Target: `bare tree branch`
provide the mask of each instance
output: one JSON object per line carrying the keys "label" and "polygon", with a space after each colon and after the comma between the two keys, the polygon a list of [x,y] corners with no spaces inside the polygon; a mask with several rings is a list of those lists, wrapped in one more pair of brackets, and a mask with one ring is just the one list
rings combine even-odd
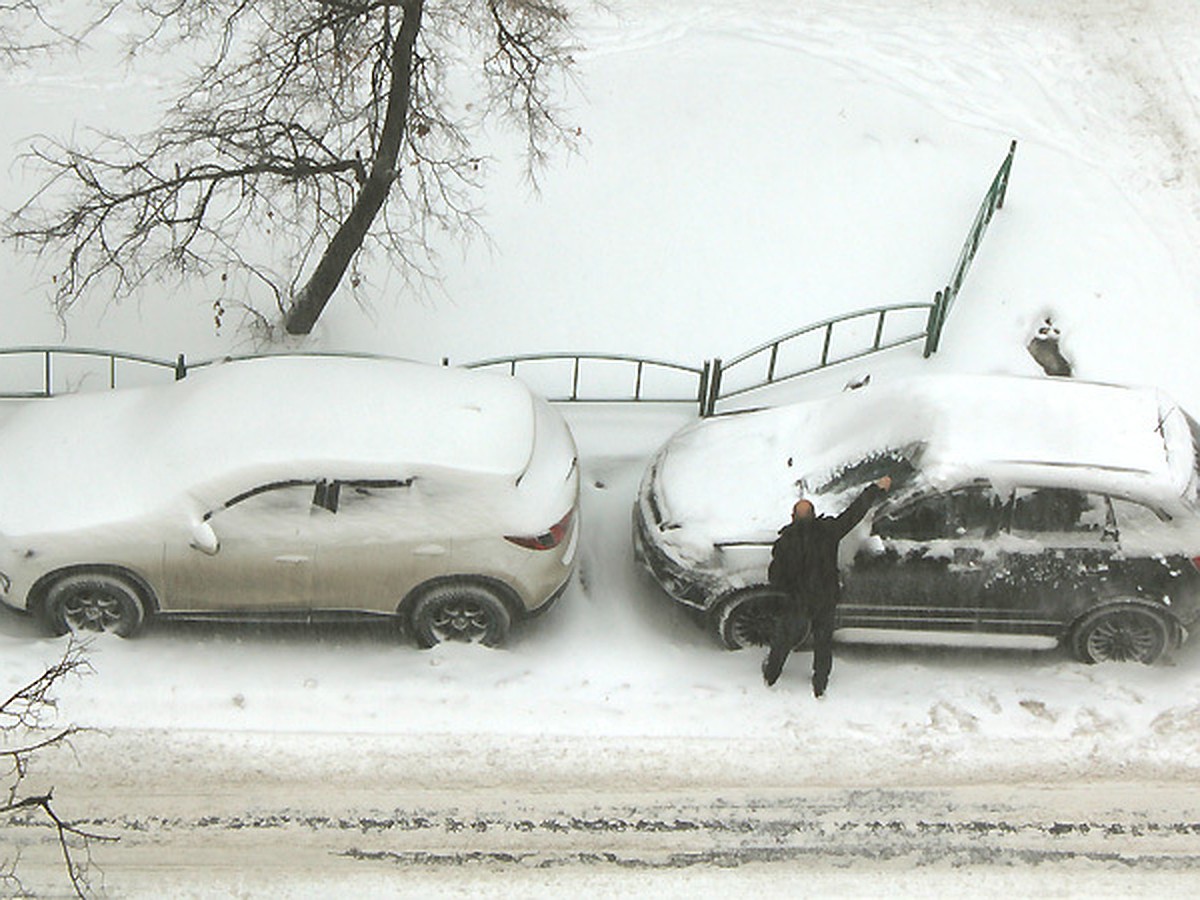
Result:
{"label": "bare tree branch", "polygon": [[[532,185],[554,146],[572,147],[576,132],[562,124],[556,103],[574,68],[570,12],[554,0],[109,0],[143,25],[130,50],[135,56],[180,49],[201,60],[156,129],[139,137],[97,133],[88,144],[37,139],[24,159],[43,176],[40,189],[7,220],[6,236],[55,259],[53,302],[60,317],[101,284],[120,298],[152,279],[220,274],[224,286],[238,270],[250,276],[239,284],[262,283],[290,333],[306,333],[362,254],[374,248],[418,281],[437,271],[433,234],[444,232],[465,237],[481,234],[476,200],[485,161],[472,139],[487,118],[503,122],[524,136],[527,174]],[[253,297],[221,296],[222,307],[256,307]],[[469,78],[482,87],[482,98],[462,93]],[[42,9],[49,0],[0,0]],[[281,246],[288,249],[280,272],[274,271]]]}
{"label": "bare tree branch", "polygon": [[[60,659],[0,702],[0,757],[5,766],[0,772],[5,781],[6,799],[0,803],[0,816],[16,816],[40,813],[56,831],[58,844],[73,892],[82,899],[91,893],[90,873],[92,865],[90,847],[93,841],[112,841],[116,838],[90,832],[62,818],[53,805],[53,790],[22,796],[21,789],[32,760],[51,748],[70,745],[70,737],[82,730],[72,726],[50,728],[49,724],[57,708],[53,692],[66,678],[91,673],[91,667],[85,655],[86,645],[71,641]],[[19,854],[0,862],[0,883],[15,888],[14,893],[24,893],[18,874]]]}

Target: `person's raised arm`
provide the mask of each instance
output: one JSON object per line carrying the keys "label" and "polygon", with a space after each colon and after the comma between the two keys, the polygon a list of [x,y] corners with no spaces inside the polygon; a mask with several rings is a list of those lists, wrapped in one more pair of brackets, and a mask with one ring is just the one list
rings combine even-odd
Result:
{"label": "person's raised arm", "polygon": [[834,519],[835,528],[839,539],[843,537],[861,521],[874,502],[891,488],[892,481],[890,476],[883,476],[864,490],[845,510]]}

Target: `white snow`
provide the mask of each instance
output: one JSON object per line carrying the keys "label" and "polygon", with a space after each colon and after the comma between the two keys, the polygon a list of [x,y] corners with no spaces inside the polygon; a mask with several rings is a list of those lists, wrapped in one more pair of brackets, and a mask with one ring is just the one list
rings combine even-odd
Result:
{"label": "white snow", "polygon": [[[534,199],[521,184],[502,140],[485,202],[493,245],[443,252],[444,280],[430,295],[416,295],[378,261],[367,270],[366,310],[340,295],[308,347],[379,352],[436,362],[555,348],[638,353],[690,363],[736,352],[823,316],[881,303],[928,299],[948,275],[983,191],[1013,137],[1020,141],[1005,208],[995,218],[931,361],[912,346],[797,382],[773,398],[825,397],[868,371],[876,384],[911,372],[1040,374],[1023,347],[1050,314],[1080,378],[1160,387],[1193,413],[1200,410],[1200,373],[1193,364],[1200,312],[1200,7],[1191,0],[1013,3],[1004,0],[655,2],[618,4],[617,15],[588,13],[575,114],[586,136],[581,155],[557,162]],[[617,771],[639,786],[706,778],[754,782],[899,784],[996,779],[1195,778],[1200,768],[1200,640],[1157,667],[1078,664],[1060,653],[857,647],[838,652],[828,697],[814,702],[806,679],[808,656],[796,654],[775,690],[762,687],[757,654],[721,652],[634,564],[628,516],[646,461],[690,414],[689,409],[568,409],[582,453],[583,513],[579,576],[553,611],[522,628],[503,651],[446,645],[424,653],[373,632],[172,631],[93,644],[94,675],[64,690],[61,719],[107,729],[161,731],[160,757],[228,735],[265,760],[291,732],[323,736],[298,753],[353,755],[360,739],[379,750],[429,745],[437,771],[588,780]],[[245,349],[245,338],[210,323],[216,284],[146,291],[115,309],[97,300],[70,321],[70,342],[112,345],[167,357]],[[85,59],[78,68],[0,73],[8,162],[27,131],[65,132],[82,123],[125,125],[145,116],[129,79]],[[58,340],[57,325],[42,303],[46,274],[7,246],[4,344]],[[18,683],[63,650],[21,619],[0,617],[0,689]],[[10,206],[29,185],[17,168],[0,195]],[[219,768],[222,759],[200,753],[194,764]]]}

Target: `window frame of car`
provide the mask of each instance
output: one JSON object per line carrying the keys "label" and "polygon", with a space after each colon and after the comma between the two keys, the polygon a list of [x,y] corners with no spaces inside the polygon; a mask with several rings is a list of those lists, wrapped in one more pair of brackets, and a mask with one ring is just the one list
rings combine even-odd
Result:
{"label": "window frame of car", "polygon": [[316,485],[313,504],[336,514],[340,506],[343,489],[362,491],[379,490],[407,489],[412,487],[415,478],[411,476],[406,478],[344,479],[323,480]]}
{"label": "window frame of car", "polygon": [[[1145,509],[1164,525],[1172,523],[1175,517],[1162,507],[1143,498],[1120,492],[1095,491],[1049,484],[1017,483],[1000,490],[989,479],[977,479],[940,490],[926,490],[897,500],[892,504],[882,506],[872,519],[871,534],[885,540],[898,540],[925,543],[936,540],[958,540],[969,539],[958,535],[944,534],[928,538],[915,538],[907,536],[880,533],[879,524],[911,510],[919,504],[930,502],[934,499],[984,489],[992,491],[1000,502],[996,508],[996,520],[985,525],[984,538],[990,538],[999,534],[1020,535],[1014,528],[1014,518],[1018,493],[1023,490],[1035,491],[1050,490],[1072,491],[1081,495],[1102,498],[1105,505],[1105,522],[1099,531],[1102,540],[1120,544],[1121,520],[1113,506],[1113,501],[1118,500]],[[1064,533],[1088,533],[1088,529],[1068,529]],[[1025,529],[1036,534],[1055,533],[1044,529],[1033,530]]]}
{"label": "window frame of car", "polygon": [[962,535],[941,534],[931,537],[919,538],[904,534],[887,534],[880,531],[880,526],[910,513],[917,507],[960,495],[990,491],[1000,503],[992,511],[993,520],[984,524],[982,535],[974,535],[975,539],[986,539],[994,536],[999,532],[1006,517],[1005,510],[1009,501],[1005,501],[1000,491],[987,479],[977,479],[942,490],[926,490],[899,499],[894,503],[881,507],[873,517],[870,530],[872,535],[884,540],[923,543],[938,540],[964,540]]}
{"label": "window frame of car", "polygon": [[313,490],[311,505],[313,509],[320,509],[336,514],[338,507],[342,488],[360,489],[409,488],[415,480],[412,476],[405,478],[375,478],[371,479],[357,478],[338,479],[320,478],[300,478],[284,479],[263,483],[234,495],[219,506],[206,512],[203,516],[203,521],[207,522],[217,515],[255,497],[271,491],[295,487],[311,486]]}

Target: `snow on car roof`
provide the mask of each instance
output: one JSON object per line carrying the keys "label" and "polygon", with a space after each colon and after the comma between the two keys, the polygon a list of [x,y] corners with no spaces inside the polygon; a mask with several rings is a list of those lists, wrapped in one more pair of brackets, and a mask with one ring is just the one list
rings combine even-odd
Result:
{"label": "snow on car roof", "polygon": [[[401,477],[422,469],[515,479],[529,462],[534,432],[534,403],[527,389],[514,379],[397,360],[283,356],[220,363],[168,385],[29,402],[0,429],[0,531],[15,533],[75,527],[139,515],[166,504],[176,495],[210,486],[209,494],[251,486],[248,482],[286,477]],[[220,502],[225,496],[204,496],[206,502]]]}
{"label": "snow on car roof", "polygon": [[[822,499],[818,488],[845,466],[884,451],[921,445],[920,467],[925,478],[955,483],[978,477],[1026,479],[1053,471],[1055,482],[1136,494],[1151,490],[1183,492],[1193,464],[1186,422],[1172,402],[1154,390],[1055,379],[973,375],[931,375],[880,383],[820,400],[712,419],[690,426],[672,438],[656,462],[664,518],[678,530],[671,541],[687,543],[693,530],[699,544],[724,539],[768,539],[786,522],[796,497],[810,495],[822,513],[837,512],[821,506],[844,503],[845,495]],[[1189,448],[1169,459],[1166,444]]]}

